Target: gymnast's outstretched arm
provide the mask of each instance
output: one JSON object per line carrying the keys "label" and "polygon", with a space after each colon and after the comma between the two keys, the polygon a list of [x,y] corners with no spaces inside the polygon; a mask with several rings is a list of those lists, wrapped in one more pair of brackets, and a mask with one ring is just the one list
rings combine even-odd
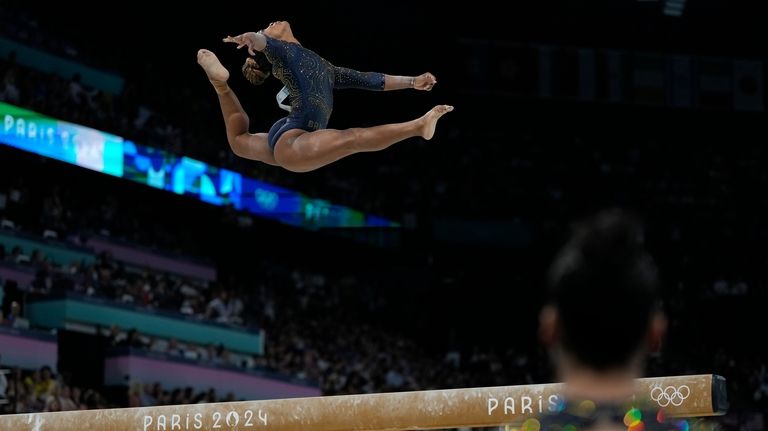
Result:
{"label": "gymnast's outstretched arm", "polygon": [[[437,82],[435,76],[428,72],[417,76],[398,76],[372,72],[361,72],[343,67],[334,67],[335,77],[334,88],[339,89],[352,88],[379,91],[387,91],[405,89],[413,89],[425,91],[430,91]],[[266,39],[264,33],[249,32],[237,36],[225,38],[223,42],[236,43],[239,48],[247,47],[249,54],[254,55],[256,51],[263,51],[266,46]],[[276,23],[272,23],[266,31],[270,30]],[[294,39],[291,32],[290,38]]]}
{"label": "gymnast's outstretched arm", "polygon": [[334,67],[335,77],[334,89],[360,89],[378,91],[387,91],[405,89],[414,89],[426,91],[430,91],[437,82],[435,77],[430,73],[425,73],[421,75],[413,77],[409,76],[398,76],[390,75],[374,72],[361,72],[351,69],[343,67]]}

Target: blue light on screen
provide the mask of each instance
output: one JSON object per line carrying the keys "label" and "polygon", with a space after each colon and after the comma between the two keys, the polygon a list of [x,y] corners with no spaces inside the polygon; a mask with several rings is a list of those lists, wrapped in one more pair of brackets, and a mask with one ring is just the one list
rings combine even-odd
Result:
{"label": "blue light on screen", "polygon": [[122,176],[124,139],[120,137],[89,128],[55,120],[17,107],[0,102],[0,115],[3,119],[3,126],[0,130],[0,139],[4,144],[34,153],[118,177]]}
{"label": "blue light on screen", "polygon": [[237,209],[292,225],[311,229],[331,227],[400,227],[398,223],[320,199],[312,199],[300,193],[255,179],[184,156],[180,156],[158,149],[140,145],[117,136],[82,126],[57,120],[0,101],[0,116],[3,120],[0,136],[0,143],[26,151],[132,181],[180,195],[190,196],[207,203],[219,206],[230,205]]}

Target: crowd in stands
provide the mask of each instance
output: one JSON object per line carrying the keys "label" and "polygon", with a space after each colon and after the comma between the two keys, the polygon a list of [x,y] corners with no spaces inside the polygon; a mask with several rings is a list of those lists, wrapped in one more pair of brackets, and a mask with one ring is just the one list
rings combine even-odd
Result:
{"label": "crowd in stands", "polygon": [[[507,360],[516,365],[513,370],[522,370],[529,359],[522,353],[506,352],[497,355],[477,350],[460,361],[461,353],[435,354],[420,347],[418,342],[355,319],[386,307],[385,302],[375,300],[375,289],[353,275],[338,278],[295,268],[280,262],[263,262],[251,271],[256,282],[245,289],[235,289],[225,286],[212,287],[203,283],[145,269],[131,268],[106,254],[99,254],[92,265],[63,267],[37,251],[26,257],[18,248],[2,253],[3,261],[37,269],[37,276],[29,289],[38,293],[66,290],[112,299],[120,303],[194,315],[201,319],[232,324],[250,324],[266,329],[267,341],[265,355],[247,357],[219,346],[195,346],[180,340],[164,340],[138,333],[129,329],[111,328],[107,336],[114,346],[138,348],[197,360],[202,363],[261,369],[319,383],[324,394],[336,394],[467,386],[480,377],[488,384],[502,384],[510,374],[500,372]],[[43,205],[39,219],[47,222],[60,219],[48,213],[65,214],[66,199],[50,197],[61,193],[58,189],[42,190],[12,186],[0,189],[2,196],[25,196],[18,201],[58,202],[54,205]],[[538,377],[531,371],[515,372],[516,381],[533,383]],[[19,224],[40,232],[43,224],[32,220]],[[32,197],[36,192],[47,194],[48,198]],[[17,208],[16,214],[27,213]]]}
{"label": "crowd in stands", "polygon": [[19,368],[8,370],[0,378],[0,391],[0,400],[6,401],[0,404],[0,413],[55,412],[59,411],[106,408],[109,404],[99,393],[91,389],[84,389],[66,384],[66,380],[63,376],[54,374],[50,367],[46,366],[35,370],[26,370]]}
{"label": "crowd in stands", "polygon": [[51,412],[110,408],[123,406],[131,407],[186,404],[237,401],[232,393],[219,396],[214,388],[196,393],[193,388],[165,388],[159,383],[142,384],[136,381],[127,389],[126,404],[108,400],[97,391],[69,385],[67,376],[56,374],[47,365],[39,369],[29,370],[14,368],[0,375],[0,414],[42,412]]}
{"label": "crowd in stands", "polygon": [[3,29],[0,35],[23,44],[79,63],[92,64],[93,57],[84,51],[74,42],[63,37],[54,37],[42,27],[34,11],[7,3],[0,5],[0,25]]}

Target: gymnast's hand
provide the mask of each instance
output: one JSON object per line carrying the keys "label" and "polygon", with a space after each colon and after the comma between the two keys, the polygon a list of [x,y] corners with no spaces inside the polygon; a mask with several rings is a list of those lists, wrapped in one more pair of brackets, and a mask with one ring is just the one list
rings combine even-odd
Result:
{"label": "gymnast's hand", "polygon": [[258,42],[259,38],[258,34],[254,32],[248,32],[246,33],[232,37],[233,36],[228,36],[222,40],[226,43],[234,43],[238,44],[237,49],[240,49],[247,46],[250,55],[255,55],[255,51],[259,44]]}
{"label": "gymnast's hand", "polygon": [[416,77],[415,78],[413,84],[413,88],[418,90],[429,91],[432,89],[437,82],[435,76],[430,73],[425,73]]}

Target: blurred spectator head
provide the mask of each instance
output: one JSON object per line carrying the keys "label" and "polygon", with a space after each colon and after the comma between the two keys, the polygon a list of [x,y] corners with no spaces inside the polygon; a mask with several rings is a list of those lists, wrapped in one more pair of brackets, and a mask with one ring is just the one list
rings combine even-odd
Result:
{"label": "blurred spectator head", "polygon": [[19,329],[27,329],[31,326],[29,320],[23,317],[22,314],[21,303],[14,301],[11,303],[9,315],[7,319],[8,323],[13,327]]}
{"label": "blurred spectator head", "polygon": [[625,368],[629,365],[642,365],[642,359],[649,348],[657,348],[666,327],[666,321],[659,308],[658,299],[659,282],[656,267],[651,256],[645,249],[643,229],[639,220],[617,209],[602,212],[578,225],[572,236],[556,257],[549,271],[550,303],[541,313],[542,339],[551,346],[558,347],[562,354],[559,358],[573,365],[600,371]]}
{"label": "blurred spectator head", "polygon": [[43,366],[40,371],[40,379],[43,381],[51,380],[52,378],[52,371],[50,367],[48,366]]}
{"label": "blurred spectator head", "polygon": [[9,319],[13,320],[17,318],[21,317],[21,306],[19,302],[17,301],[13,301],[10,306],[10,308]]}

